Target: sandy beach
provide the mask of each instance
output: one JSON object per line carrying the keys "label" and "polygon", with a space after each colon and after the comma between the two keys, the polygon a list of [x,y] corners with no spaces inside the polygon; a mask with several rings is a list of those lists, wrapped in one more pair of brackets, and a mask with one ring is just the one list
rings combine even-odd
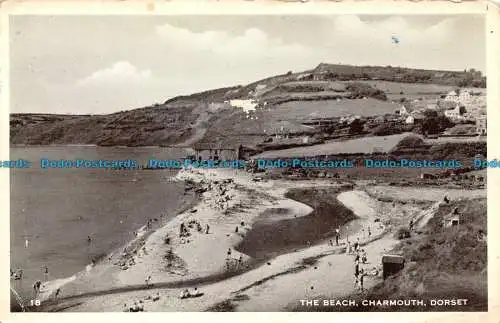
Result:
{"label": "sandy beach", "polygon": [[[125,248],[123,253],[112,255],[85,274],[62,287],[64,297],[56,304],[50,305],[51,301],[46,302],[51,310],[92,311],[122,311],[125,304],[131,305],[135,301],[143,300],[145,311],[194,311],[217,310],[248,311],[278,311],[296,308],[300,300],[320,297],[335,298],[350,295],[356,292],[353,281],[353,256],[345,253],[347,239],[352,243],[358,240],[368,254],[367,271],[379,266],[382,255],[393,248],[397,242],[388,231],[399,225],[405,225],[410,218],[423,217],[422,209],[414,205],[382,202],[372,197],[362,189],[347,190],[337,195],[337,200],[358,217],[342,228],[339,246],[323,241],[278,256],[260,263],[246,254],[238,252],[235,248],[264,214],[270,210],[288,210],[265,217],[269,221],[280,221],[308,216],[314,210],[309,206],[286,197],[285,193],[292,188],[325,187],[342,187],[341,182],[320,180],[294,181],[277,180],[269,181],[253,181],[251,174],[225,169],[188,169],[180,172],[175,179],[195,184],[203,192],[199,204],[174,218],[157,230],[144,237],[138,237]],[[184,288],[198,287],[204,295],[200,297],[180,300],[179,295]],[[365,289],[379,281],[380,277],[369,277],[365,281]],[[185,223],[186,231],[190,233],[183,237],[179,236],[181,223]],[[146,299],[158,293],[161,298],[155,302]],[[165,244],[166,236],[171,240]],[[207,223],[210,229],[206,234]]]}

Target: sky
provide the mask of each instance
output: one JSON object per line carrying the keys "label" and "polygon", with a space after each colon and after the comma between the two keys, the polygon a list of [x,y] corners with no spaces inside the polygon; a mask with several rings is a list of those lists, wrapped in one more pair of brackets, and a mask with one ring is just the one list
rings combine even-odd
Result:
{"label": "sky", "polygon": [[[226,86],[242,85],[267,77],[292,71],[296,72],[313,68],[320,63],[363,65],[387,65],[431,69],[460,70],[474,68],[485,72],[486,51],[485,24],[484,18],[478,15],[432,16],[359,16],[343,15],[285,16],[220,16],[10,16],[10,95],[12,113],[43,113],[102,114],[143,107],[162,102],[173,97]],[[400,40],[397,45],[392,40],[393,35]]]}

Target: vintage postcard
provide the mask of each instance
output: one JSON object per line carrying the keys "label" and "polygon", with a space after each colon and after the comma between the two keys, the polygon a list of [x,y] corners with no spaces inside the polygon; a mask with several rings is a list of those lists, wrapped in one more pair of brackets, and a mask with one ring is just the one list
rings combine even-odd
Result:
{"label": "vintage postcard", "polygon": [[[8,201],[4,230],[10,275],[10,320],[15,321],[27,312],[350,312],[428,312],[477,312],[469,320],[474,321],[497,305],[498,253],[492,215],[496,192],[497,153],[487,139],[498,138],[498,80],[499,8],[492,3],[387,3],[227,4],[142,3],[101,6],[82,3],[71,6],[14,5],[2,7],[2,110],[5,147],[0,164]],[[417,314],[399,314],[398,321],[418,320]]]}

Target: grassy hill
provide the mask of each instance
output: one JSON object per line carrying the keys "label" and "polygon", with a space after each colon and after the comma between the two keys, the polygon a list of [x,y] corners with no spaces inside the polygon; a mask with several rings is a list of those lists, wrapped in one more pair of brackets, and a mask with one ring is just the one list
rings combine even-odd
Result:
{"label": "grassy hill", "polygon": [[[487,292],[487,242],[477,237],[487,233],[487,206],[486,199],[477,199],[473,200],[454,201],[449,204],[441,206],[434,218],[432,218],[423,232],[401,242],[397,251],[402,253],[409,263],[400,274],[375,287],[368,295],[373,299],[393,299],[404,298],[433,299],[454,299],[463,298],[468,299],[469,306],[461,308],[459,310],[487,310],[488,297]],[[450,213],[454,208],[458,208],[464,222],[460,227],[444,228],[441,223],[444,216]],[[438,310],[447,311],[458,309],[451,307],[442,307]]]}
{"label": "grassy hill", "polygon": [[[290,71],[285,74],[274,76],[245,85],[215,89],[170,99],[161,104],[107,115],[60,115],[38,114],[11,114],[10,121],[11,144],[39,145],[56,144],[94,144],[104,146],[124,145],[131,146],[190,144],[200,141],[207,143],[232,144],[240,143],[254,147],[282,127],[290,133],[313,134],[318,131],[302,123],[318,117],[336,117],[347,114],[372,115],[392,113],[398,106],[388,100],[393,92],[415,94],[425,93],[436,97],[457,86],[483,86],[484,77],[476,72],[431,71],[394,67],[359,66],[320,64],[314,69],[296,73]],[[250,99],[269,103],[255,112],[254,118],[250,118],[240,109],[223,107],[213,109],[209,103],[222,103],[228,99]]]}
{"label": "grassy hill", "polygon": [[[488,307],[487,278],[487,201],[483,198],[478,199],[456,200],[440,206],[436,214],[420,232],[412,233],[410,237],[402,240],[392,252],[403,255],[406,261],[405,268],[397,274],[381,282],[362,294],[351,295],[348,299],[366,300],[394,300],[413,299],[424,300],[428,305],[432,299],[468,299],[467,306],[431,306],[412,308],[405,306],[391,306],[389,311],[487,311]],[[443,227],[442,219],[456,208],[461,215],[462,224],[457,227]],[[310,311],[360,311],[358,307],[319,307],[310,307]],[[363,311],[388,311],[387,306],[363,306]]]}

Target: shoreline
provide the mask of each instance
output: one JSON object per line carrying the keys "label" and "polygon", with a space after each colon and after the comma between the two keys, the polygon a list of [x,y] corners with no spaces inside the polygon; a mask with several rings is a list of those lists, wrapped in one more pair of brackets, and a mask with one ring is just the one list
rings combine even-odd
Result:
{"label": "shoreline", "polygon": [[[262,209],[263,210],[267,209],[267,207],[272,207],[277,206],[275,199],[278,197],[280,197],[287,202],[286,206],[294,209],[299,206],[299,211],[295,210],[295,215],[299,217],[304,216],[308,214],[314,210],[311,207],[297,201],[283,197],[284,193],[288,191],[288,189],[281,189],[274,192],[273,196],[269,196],[270,200]],[[162,230],[169,230],[175,225],[171,222],[179,221],[179,217],[186,216],[186,212],[178,212],[176,216],[167,221],[164,225],[157,228],[153,231],[149,232],[148,236],[143,238],[147,240],[152,235],[158,235],[163,233]],[[218,177],[228,177],[225,175],[232,175],[227,173],[229,172],[223,170],[207,171],[201,171],[195,170],[194,173],[199,173],[196,175],[201,175],[198,179],[197,185],[203,182],[208,178]],[[219,270],[214,270],[207,275],[196,275],[186,280],[205,280],[203,279],[212,280],[216,277],[234,276],[232,274],[230,275]],[[247,267],[245,271],[250,270],[262,264],[262,261],[256,261],[244,255],[241,256],[244,256],[246,261],[245,264]],[[187,182],[193,179],[189,176],[185,177],[183,172],[179,172],[176,176],[171,179]],[[97,269],[101,271],[100,275],[101,273],[108,277],[105,272],[109,270],[109,263],[106,264],[108,268],[99,268],[100,263],[94,268],[94,272]],[[131,282],[127,279],[127,285],[131,286],[134,285],[145,285],[142,279]],[[162,283],[166,283],[177,284],[182,285],[182,281],[184,281],[187,279],[177,280],[168,279]],[[198,208],[204,203],[199,199],[197,199],[196,203],[189,206],[193,209]],[[75,297],[83,293],[72,293],[69,295],[63,291],[63,297],[66,298],[66,297],[71,298]],[[112,289],[121,288],[120,286],[125,286],[125,284],[119,284]],[[127,244],[128,245],[132,244],[139,239],[135,239]],[[291,182],[292,186],[296,186],[297,182]],[[233,246],[237,245],[236,241],[230,244]],[[270,183],[268,183],[263,185],[268,187]],[[247,189],[247,187],[242,186],[241,189]],[[120,276],[121,272],[117,272],[118,276]],[[289,217],[293,218],[293,213]],[[247,230],[251,228],[247,225]],[[306,187],[312,185],[309,183]],[[103,258],[103,262],[107,263],[106,262]],[[234,252],[239,254],[236,250]],[[117,270],[112,270],[115,271],[115,275]],[[257,186],[261,186],[258,183]],[[337,184],[332,186],[338,186]],[[259,211],[254,213],[260,213]],[[306,249],[306,246],[302,247]],[[204,274],[202,272],[198,274]],[[238,175],[242,175],[241,173]],[[154,281],[151,283],[155,283]],[[92,293],[91,291],[88,292]]]}
{"label": "shoreline", "polygon": [[[38,298],[41,301],[45,301],[51,298],[58,288],[61,288],[80,279],[84,278],[92,272],[92,270],[102,270],[102,265],[107,265],[107,261],[112,257],[120,253],[120,251],[127,248],[142,239],[147,239],[153,232],[157,230],[169,220],[164,218],[163,212],[160,216],[159,222],[164,221],[166,222],[155,225],[149,230],[147,230],[147,225],[143,225],[136,230],[137,236],[131,240],[124,243],[124,244],[109,251],[96,260],[95,265],[89,264],[85,265],[83,269],[67,277],[53,279],[42,284]],[[183,200],[182,204],[171,212],[174,218],[188,209],[199,203],[199,196],[193,193],[193,196]],[[25,306],[28,308],[31,306]]]}

